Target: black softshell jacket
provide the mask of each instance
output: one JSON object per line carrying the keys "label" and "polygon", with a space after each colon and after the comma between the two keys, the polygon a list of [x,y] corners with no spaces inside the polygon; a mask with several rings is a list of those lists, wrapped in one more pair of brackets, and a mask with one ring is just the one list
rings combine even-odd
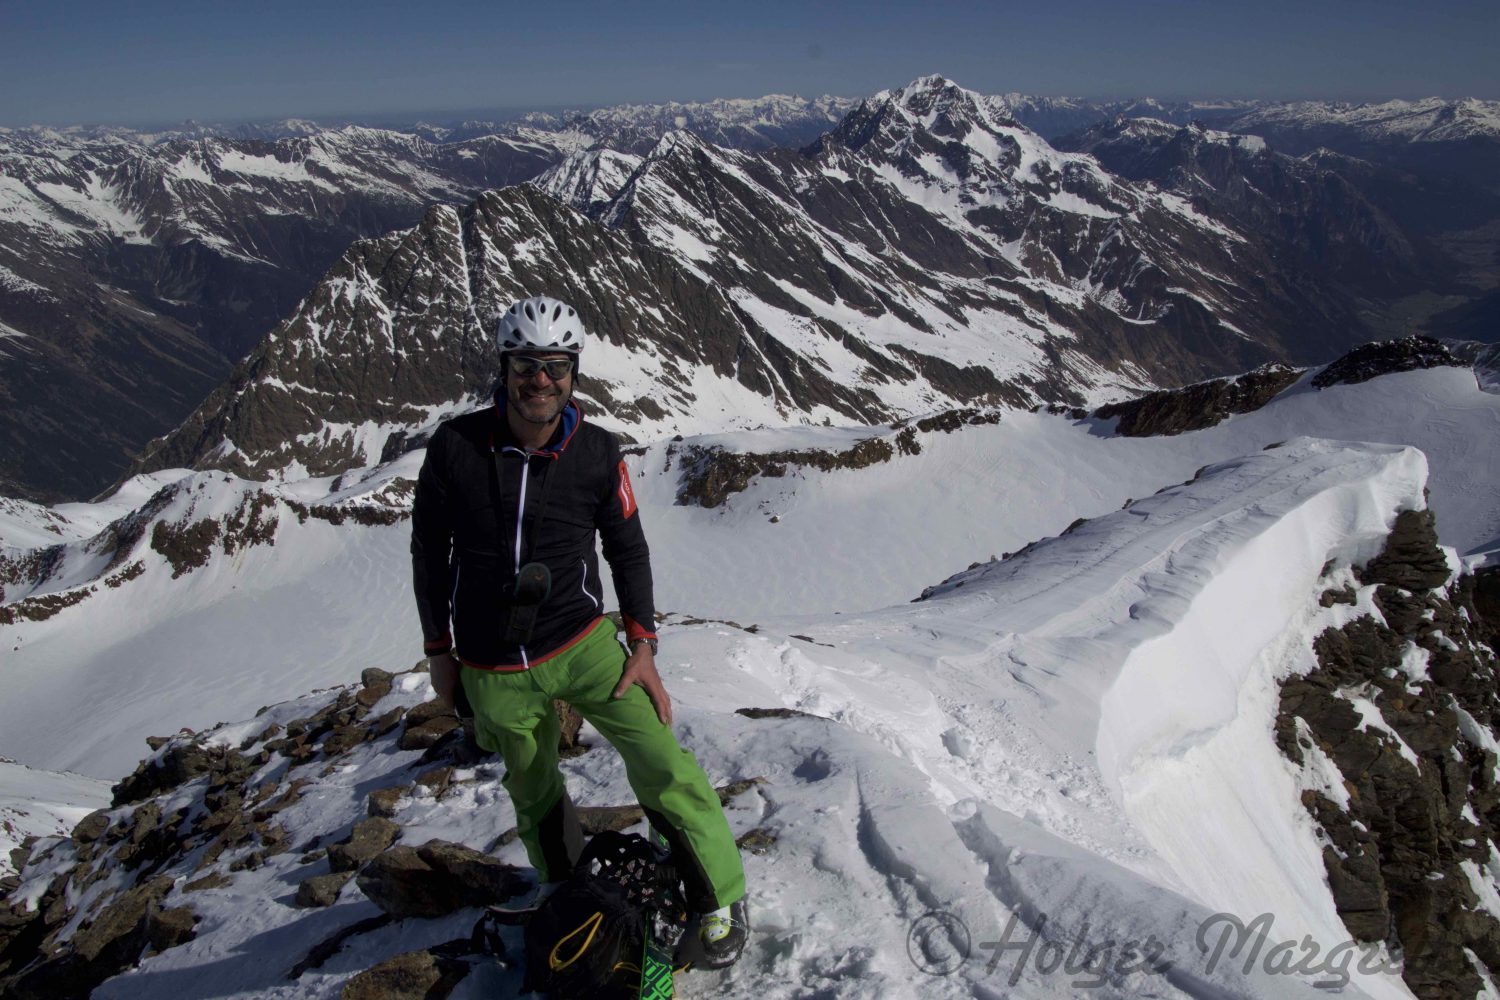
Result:
{"label": "black softshell jacket", "polygon": [[[626,467],[614,435],[583,420],[581,411],[570,401],[554,441],[541,451],[527,452],[514,441],[504,416],[502,400],[494,407],[445,421],[433,435],[420,473],[413,508],[412,550],[415,588],[426,656],[451,651],[468,666],[494,670],[521,670],[562,651],[588,633],[604,612],[595,541],[596,531],[611,569],[629,640],[654,637],[654,609],[648,549]],[[531,640],[524,647],[505,643],[510,600],[519,566],[532,561],[545,562],[553,578],[550,595],[538,614]],[[539,530],[532,530],[547,478],[545,513]]]}

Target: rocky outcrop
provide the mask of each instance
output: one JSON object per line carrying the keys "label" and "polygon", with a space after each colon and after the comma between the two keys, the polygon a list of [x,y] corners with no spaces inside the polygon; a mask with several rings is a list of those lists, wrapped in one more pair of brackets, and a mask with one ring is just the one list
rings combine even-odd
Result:
{"label": "rocky outcrop", "polygon": [[356,882],[361,892],[385,912],[395,917],[439,917],[466,907],[484,906],[504,902],[529,889],[533,883],[515,868],[471,848],[435,839],[419,847],[396,846],[374,857],[357,875]]}
{"label": "rocky outcrop", "polygon": [[347,982],[340,993],[341,1000],[444,1000],[467,975],[471,968],[469,964],[423,950],[400,954],[356,975]]}
{"label": "rocky outcrop", "polygon": [[1119,419],[1115,432],[1121,436],[1136,437],[1178,434],[1213,426],[1233,415],[1251,412],[1264,406],[1300,377],[1300,370],[1279,364],[1270,364],[1243,375],[1206,381],[1178,389],[1151,393],[1128,401],[1106,405],[1097,409],[1093,415],[1100,420]]}
{"label": "rocky outcrop", "polygon": [[965,427],[996,424],[1002,418],[999,410],[958,408],[914,420],[903,420],[882,428],[872,428],[872,435],[842,450],[812,449],[766,453],[734,452],[715,446],[668,444],[667,451],[668,468],[677,465],[679,478],[676,504],[681,506],[720,507],[734,494],[745,491],[756,478],[781,478],[803,467],[823,471],[860,469],[890,461],[899,455],[913,455],[921,453],[920,434],[953,433]]}
{"label": "rocky outcrop", "polygon": [[1500,841],[1500,776],[1495,736],[1500,727],[1500,699],[1494,650],[1483,638],[1487,627],[1473,599],[1472,583],[1452,580],[1455,571],[1438,545],[1431,512],[1406,511],[1399,516],[1381,554],[1355,570],[1356,581],[1330,590],[1322,597],[1325,608],[1347,603],[1369,609],[1340,627],[1326,630],[1314,641],[1317,669],[1282,684],[1276,736],[1283,753],[1298,765],[1319,754],[1336,766],[1343,785],[1305,792],[1303,801],[1324,836],[1324,859],[1335,904],[1351,935],[1359,941],[1382,942],[1402,958],[1405,983],[1422,1000],[1467,1000],[1482,988],[1469,952],[1489,970],[1500,970],[1500,918],[1482,900]]}
{"label": "rocky outcrop", "polygon": [[1413,336],[1401,339],[1370,343],[1357,348],[1328,366],[1311,380],[1316,388],[1323,389],[1339,384],[1357,384],[1387,374],[1445,366],[1464,367],[1465,363],[1458,358],[1443,344],[1429,337]]}
{"label": "rocky outcrop", "polygon": [[[458,794],[493,802],[501,779],[494,757],[474,745],[472,729],[445,707],[421,700],[420,667],[401,674],[373,667],[362,672],[360,683],[266,710],[231,739],[224,729],[149,739],[153,753],[115,786],[112,807],[94,812],[76,825],[71,836],[37,839],[12,853],[20,875],[6,883],[0,913],[0,996],[21,998],[85,997],[96,985],[157,953],[192,940],[198,928],[194,905],[206,892],[246,892],[245,877],[292,890],[278,902],[300,908],[337,910],[360,898],[375,902],[387,915],[343,927],[319,942],[290,973],[292,979],[330,959],[350,938],[383,927],[394,918],[437,917],[510,899],[534,886],[533,877],[473,846],[440,840],[404,845],[404,823]],[[469,965],[453,962],[441,949],[431,949],[349,981],[350,995],[373,996],[406,981],[451,987]],[[350,798],[343,775],[371,765],[384,779],[360,791],[365,798],[352,816],[327,806]],[[642,818],[635,805],[589,809],[589,829],[618,828]],[[564,723],[560,752],[582,754],[577,713],[559,702],[555,709]],[[513,827],[483,846],[490,851],[515,841]],[[319,827],[342,814],[341,827]]]}

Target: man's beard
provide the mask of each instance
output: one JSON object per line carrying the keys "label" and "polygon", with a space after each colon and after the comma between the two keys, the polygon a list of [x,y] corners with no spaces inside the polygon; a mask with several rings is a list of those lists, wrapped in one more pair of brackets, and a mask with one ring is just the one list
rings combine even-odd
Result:
{"label": "man's beard", "polygon": [[525,395],[527,386],[523,384],[507,386],[507,397],[513,411],[522,419],[530,423],[541,425],[549,424],[558,417],[571,397],[571,389],[564,391],[556,389],[555,385],[544,395],[527,400]]}

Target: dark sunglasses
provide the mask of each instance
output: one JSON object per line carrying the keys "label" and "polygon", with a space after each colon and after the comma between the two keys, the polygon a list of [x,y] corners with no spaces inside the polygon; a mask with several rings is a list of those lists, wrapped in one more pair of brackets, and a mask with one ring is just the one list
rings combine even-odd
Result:
{"label": "dark sunglasses", "polygon": [[559,381],[569,376],[574,368],[574,360],[566,358],[545,360],[525,357],[514,357],[509,360],[509,372],[520,378],[529,378],[544,370],[551,381]]}

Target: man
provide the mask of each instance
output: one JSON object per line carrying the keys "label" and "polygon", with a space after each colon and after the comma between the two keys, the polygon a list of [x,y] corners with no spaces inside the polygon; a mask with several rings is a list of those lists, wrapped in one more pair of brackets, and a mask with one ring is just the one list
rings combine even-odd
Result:
{"label": "man", "polygon": [[[582,848],[583,834],[557,765],[559,729],[552,699],[569,702],[621,752],[632,788],[651,823],[670,843],[690,907],[701,913],[699,935],[707,966],[718,969],[736,961],[747,938],[743,869],[722,808],[703,771],[670,731],[671,703],[653,662],[657,646],[649,554],[627,471],[614,436],[586,422],[573,396],[584,339],[583,325],[571,306],[541,295],[515,303],[498,323],[504,385],[492,408],[448,420],[434,433],[421,471],[413,507],[412,547],[415,588],[433,686],[441,700],[452,705],[461,686],[474,712],[477,742],[502,756],[520,838],[543,883],[567,878]],[[610,567],[626,631],[628,655],[603,610],[595,543],[597,532]]]}

